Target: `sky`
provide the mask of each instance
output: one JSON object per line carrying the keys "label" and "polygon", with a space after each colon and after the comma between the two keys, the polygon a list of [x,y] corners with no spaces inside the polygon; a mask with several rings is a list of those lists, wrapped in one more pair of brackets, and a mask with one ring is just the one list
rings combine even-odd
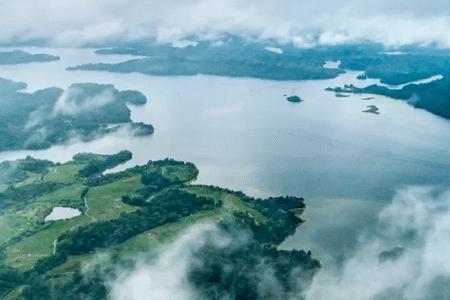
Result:
{"label": "sky", "polygon": [[414,43],[419,44],[434,44],[447,49],[450,45],[450,0],[436,0],[432,2],[423,0],[396,1],[388,0],[307,0],[173,0],[169,1],[145,0],[136,1],[116,0],[39,0],[0,0],[0,41],[4,42],[42,39],[51,45],[62,46],[73,46],[113,40],[132,40],[153,37],[158,41],[175,43],[189,40],[194,36],[198,39],[217,39],[225,33],[261,38],[275,39],[281,43],[292,43],[299,47],[306,47],[318,44],[336,44],[366,41],[379,42],[391,47]]}

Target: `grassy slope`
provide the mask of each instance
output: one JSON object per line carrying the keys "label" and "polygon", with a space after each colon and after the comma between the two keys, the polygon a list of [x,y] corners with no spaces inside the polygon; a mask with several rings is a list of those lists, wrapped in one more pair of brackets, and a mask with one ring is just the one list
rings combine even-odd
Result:
{"label": "grassy slope", "polygon": [[[121,197],[130,193],[141,187],[141,176],[134,173],[100,186],[90,187],[83,199],[82,192],[86,187],[83,181],[77,176],[78,171],[86,165],[78,161],[52,167],[42,176],[33,176],[34,180],[42,180],[63,183],[64,187],[40,197],[25,208],[12,208],[0,216],[0,225],[4,225],[0,235],[0,243],[5,249],[5,263],[21,272],[32,269],[39,259],[52,255],[54,251],[54,244],[56,239],[56,252],[58,245],[57,239],[64,233],[89,223],[109,220],[117,218],[123,213],[128,213],[141,208],[123,203]],[[236,194],[219,188],[196,185],[186,185],[182,188],[187,192],[208,198],[217,203],[221,201],[223,205],[211,211],[201,211],[180,219],[176,222],[168,223],[137,235],[120,244],[92,254],[74,256],[70,256],[66,262],[46,272],[46,278],[62,284],[73,272],[81,267],[85,267],[101,258],[108,261],[119,258],[136,258],[141,253],[152,253],[169,242],[174,240],[180,233],[191,225],[201,223],[214,223],[229,217],[235,212],[245,213],[251,217],[258,223],[266,223],[266,217],[253,207],[252,203],[241,200]],[[184,165],[174,166],[169,164],[161,167],[161,172],[164,176],[172,181],[182,181],[187,182],[196,176],[197,169]],[[53,206],[67,206],[76,207],[83,211],[83,215],[71,219],[49,222],[43,222],[44,216]],[[15,295],[19,294],[22,287],[19,287],[9,293],[6,299],[15,299]],[[7,242],[11,237],[21,237],[16,240]]]}
{"label": "grassy slope", "polygon": [[230,193],[217,188],[193,185],[185,188],[186,191],[210,198],[213,201],[223,201],[224,206],[212,211],[205,211],[197,213],[181,219],[178,222],[165,224],[137,235],[121,244],[94,255],[71,256],[67,262],[48,272],[49,276],[57,278],[64,278],[71,275],[77,269],[81,266],[86,267],[97,259],[108,259],[112,257],[116,257],[125,258],[130,257],[134,258],[144,252],[148,255],[155,252],[166,244],[172,241],[187,228],[195,224],[206,223],[214,223],[220,220],[231,216],[232,212],[238,211],[247,213],[259,222],[264,222],[265,218],[262,214],[254,209],[247,203],[242,201],[236,196]]}

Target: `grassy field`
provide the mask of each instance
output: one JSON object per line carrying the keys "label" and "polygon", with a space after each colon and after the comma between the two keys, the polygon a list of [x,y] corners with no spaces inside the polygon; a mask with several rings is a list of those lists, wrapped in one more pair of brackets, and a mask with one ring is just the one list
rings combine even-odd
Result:
{"label": "grassy field", "polygon": [[108,184],[96,187],[90,189],[86,196],[86,203],[88,207],[86,214],[94,219],[94,220],[101,221],[112,219],[119,217],[121,213],[127,213],[136,210],[137,208],[126,204],[121,201],[121,197],[130,193],[141,186],[140,180],[140,176],[134,176],[126,178]]}
{"label": "grassy field", "polygon": [[32,203],[23,208],[13,207],[5,211],[3,215],[0,215],[0,224],[2,229],[0,232],[0,244],[3,244],[13,237],[17,237],[26,232],[32,232],[37,230],[43,226],[42,222],[43,222],[46,215],[51,209],[52,207],[59,206],[66,206],[83,209],[84,205],[81,199],[81,193],[84,188],[82,184],[78,183],[62,187],[62,188],[38,198]]}
{"label": "grassy field", "polygon": [[53,254],[54,242],[62,233],[72,230],[80,226],[87,224],[92,220],[84,215],[71,219],[52,222],[48,224],[45,228],[28,237],[25,238],[18,242],[6,247],[6,252],[5,250],[7,264],[21,271],[25,271],[31,269],[38,260]]}
{"label": "grassy field", "polygon": [[199,186],[193,185],[185,188],[186,191],[193,193],[197,195],[210,198],[215,199],[222,201],[223,205],[223,209],[232,212],[240,212],[245,213],[251,216],[256,222],[260,223],[264,223],[266,220],[264,216],[260,212],[255,209],[248,203],[243,201],[235,195],[218,188],[213,188],[205,186]]}
{"label": "grassy field", "polygon": [[[56,278],[64,278],[71,275],[77,269],[81,267],[84,268],[93,264],[100,259],[108,260],[114,257],[124,259],[131,258],[135,258],[145,254],[146,257],[156,255],[161,248],[173,241],[186,230],[192,226],[198,224],[210,223],[214,224],[221,220],[231,217],[233,212],[243,212],[248,214],[258,222],[265,222],[265,217],[248,203],[243,201],[235,195],[220,189],[203,186],[192,185],[184,188],[188,192],[201,196],[209,198],[213,201],[222,201],[223,205],[215,210],[200,212],[181,219],[176,222],[163,225],[139,234],[116,246],[105,250],[100,253],[90,255],[72,256],[63,264],[50,271],[48,274]],[[110,194],[110,188],[106,185],[95,189],[94,193],[96,201],[103,202]],[[139,183],[133,176],[122,181],[120,185],[127,186],[127,182],[133,184]],[[120,193],[126,192],[126,189],[119,188],[114,190]],[[115,201],[107,200],[109,205],[114,205]],[[104,212],[96,217],[104,216]]]}
{"label": "grassy field", "polygon": [[71,183],[77,181],[77,175],[80,170],[86,165],[84,164],[79,164],[71,163],[69,164],[59,165],[49,170],[45,177],[46,180],[53,182],[66,183],[64,184]]}
{"label": "grassy field", "polygon": [[[134,176],[109,184],[91,189],[86,196],[86,201],[88,205],[87,214],[71,219],[51,222],[46,224],[44,228],[14,244],[7,246],[5,251],[6,255],[6,262],[11,266],[21,271],[28,270],[41,258],[51,255],[53,252],[53,243],[61,234],[94,221],[102,221],[117,218],[122,213],[130,212],[137,209],[122,202],[120,197],[132,191],[140,185],[139,176]],[[40,198],[34,203],[30,209],[18,212],[22,217],[20,219],[13,217],[6,228],[17,235],[25,230],[30,230],[32,226],[25,227],[18,230],[13,230],[14,222],[21,220],[29,221],[38,217],[42,222],[44,215],[41,213],[51,207],[60,205],[84,208],[84,204],[81,200],[81,191],[86,187],[80,184],[73,184],[46,195]]]}
{"label": "grassy field", "polygon": [[[119,217],[121,213],[133,212],[136,208],[121,202],[121,197],[129,193],[140,186],[140,176],[135,176],[122,179],[112,183],[90,189],[84,200],[81,196],[86,187],[77,173],[87,164],[83,162],[71,162],[51,167],[42,174],[28,172],[28,177],[13,185],[17,187],[24,186],[36,182],[56,182],[62,184],[61,188],[36,198],[33,202],[25,206],[19,205],[10,207],[0,213],[0,245],[4,247],[5,262],[18,270],[23,271],[31,269],[38,259],[52,255],[55,241],[61,234],[94,221],[100,221],[112,219]],[[44,222],[45,216],[56,206],[77,208],[88,213],[72,219],[49,222]],[[104,156],[86,156],[96,158]]]}

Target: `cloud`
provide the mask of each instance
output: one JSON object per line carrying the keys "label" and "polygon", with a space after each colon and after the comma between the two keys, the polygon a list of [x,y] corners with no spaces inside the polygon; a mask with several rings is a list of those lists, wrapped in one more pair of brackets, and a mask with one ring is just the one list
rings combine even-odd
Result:
{"label": "cloud", "polygon": [[92,96],[86,96],[83,90],[79,88],[75,87],[69,87],[58,99],[54,105],[52,115],[56,116],[60,114],[65,115],[76,115],[87,111],[94,110],[114,101],[113,88],[107,88],[103,90],[99,93]]}
{"label": "cloud", "polygon": [[[261,255],[261,251],[255,248],[254,240],[249,232],[240,227],[225,229],[213,224],[197,224],[188,229],[172,242],[159,250],[159,256],[152,260],[139,262],[134,269],[126,271],[119,270],[120,275],[111,283],[110,296],[111,300],[137,300],[143,299],[164,300],[168,299],[175,300],[208,299],[235,299],[246,296],[255,299],[297,299],[300,293],[310,282],[311,273],[307,272],[300,266],[280,269],[276,269],[277,264],[283,264],[285,258],[281,258],[275,263],[267,256]],[[281,282],[281,278],[287,278],[285,282]]]}
{"label": "cloud", "polygon": [[111,299],[116,300],[136,300],[145,299],[164,300],[169,299],[178,300],[191,299],[193,296],[193,292],[188,284],[186,276],[189,261],[192,254],[193,241],[199,239],[208,228],[206,227],[196,227],[179,239],[168,248],[161,251],[161,255],[156,261],[151,264],[141,264],[134,270],[130,273],[121,275],[117,281],[112,284]]}
{"label": "cloud", "polygon": [[[42,106],[30,113],[28,121],[25,126],[26,130],[34,129],[38,126],[42,125],[45,121],[55,118],[61,115],[66,116],[72,116],[91,111],[102,107],[110,103],[115,101],[115,98],[112,87],[106,88],[100,92],[91,96],[87,96],[83,90],[75,86],[71,86],[60,95],[53,106],[53,107]],[[40,140],[47,135],[42,133],[35,137]],[[40,131],[44,130],[42,127]]]}
{"label": "cloud", "polygon": [[[157,259],[150,263],[141,263],[131,272],[122,274],[116,281],[111,284],[111,300],[139,300],[143,299],[162,300],[181,300],[194,299],[195,293],[187,279],[188,271],[193,260],[193,256],[195,251],[202,247],[205,241],[205,235],[209,232],[218,232],[214,225],[204,224],[192,227],[181,236],[160,251],[160,254]],[[219,241],[222,243],[229,243],[230,241],[225,239]]]}
{"label": "cloud", "polygon": [[327,44],[334,44],[370,40],[392,46],[414,43],[426,44],[433,43],[450,48],[450,2],[445,0],[438,0],[431,3],[422,0],[398,1],[379,0],[375,1],[348,0],[342,1],[329,0],[303,1],[286,0],[282,1],[268,0],[176,0],[168,2],[153,0],[146,0],[130,5],[124,0],[99,0],[94,2],[86,0],[71,0],[67,1],[47,0],[38,1],[26,0],[13,1],[0,0],[2,27],[0,31],[0,41],[43,39],[55,45],[76,45],[113,40],[141,39],[145,37],[154,37],[161,42],[172,42],[178,45],[189,45],[193,36],[202,39],[216,39],[224,33],[228,33],[254,37],[275,39],[281,42],[291,42],[299,46],[310,46],[316,43]]}
{"label": "cloud", "polygon": [[362,236],[356,249],[339,267],[326,266],[319,272],[307,294],[307,299],[315,300],[326,299],[402,299],[406,300],[425,299],[445,299],[449,297],[450,272],[450,191],[439,191],[426,187],[410,187],[400,191],[389,205],[382,210],[378,217],[376,232],[366,236]]}

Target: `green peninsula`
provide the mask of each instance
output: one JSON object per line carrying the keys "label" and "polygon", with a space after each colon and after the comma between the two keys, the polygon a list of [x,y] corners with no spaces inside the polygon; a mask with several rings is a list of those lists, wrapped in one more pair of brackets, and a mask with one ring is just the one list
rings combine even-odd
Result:
{"label": "green peninsula", "polygon": [[[175,240],[184,229],[196,224],[210,224],[219,228],[223,235],[230,237],[230,244],[220,246],[208,238],[194,251],[198,260],[189,269],[187,279],[200,295],[207,299],[217,299],[232,292],[237,299],[252,299],[258,295],[258,262],[264,262],[274,273],[274,278],[284,283],[276,295],[287,296],[296,291],[298,279],[302,281],[302,286],[307,286],[321,265],[309,253],[299,250],[278,250],[277,246],[289,235],[294,233],[296,228],[303,221],[297,216],[305,207],[303,199],[295,197],[278,197],[263,199],[251,198],[242,193],[217,187],[189,184],[198,176],[198,170],[193,164],[169,159],[154,161],[119,172],[104,174],[105,170],[112,168],[130,159],[132,154],[126,150],[113,155],[82,153],[75,156],[68,163],[58,163],[30,158],[0,163],[0,205],[0,221],[2,228],[0,235],[0,298],[9,299],[107,299],[110,280],[118,277],[118,268],[133,269],[140,254],[156,254],[165,245]],[[81,213],[70,218],[54,218],[50,222],[46,218],[57,207],[76,209]],[[296,281],[288,280],[295,273]],[[100,256],[102,263],[95,263]],[[269,293],[267,299],[275,299]]]}

